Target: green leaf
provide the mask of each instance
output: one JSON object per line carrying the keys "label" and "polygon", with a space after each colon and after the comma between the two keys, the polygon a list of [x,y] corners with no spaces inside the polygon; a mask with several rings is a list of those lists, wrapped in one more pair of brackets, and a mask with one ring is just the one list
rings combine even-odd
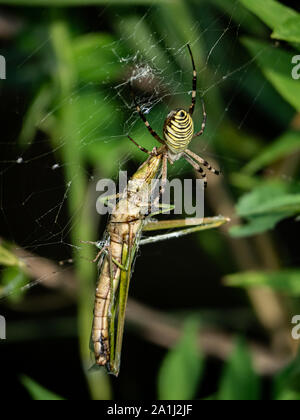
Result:
{"label": "green leaf", "polygon": [[271,288],[285,293],[291,296],[300,297],[300,272],[299,268],[294,270],[284,270],[273,272],[268,272],[252,271],[240,273],[229,275],[225,277],[225,284],[232,287],[244,287],[242,288],[256,287],[260,286],[263,287],[267,286]]}
{"label": "green leaf", "polygon": [[273,38],[290,42],[300,43],[300,15],[297,16],[288,18],[288,19],[283,22],[278,26],[277,26],[272,34],[272,38]]}
{"label": "green leaf", "polygon": [[288,366],[278,373],[274,379],[273,386],[273,400],[300,400],[300,349],[295,359]]}
{"label": "green leaf", "polygon": [[283,5],[277,1],[271,0],[240,0],[243,5],[261,19],[268,26],[273,29],[278,26],[282,24],[285,20],[289,18],[298,16],[298,13],[294,10],[290,8]]}
{"label": "green leaf", "polygon": [[243,172],[252,175],[259,170],[283,158],[288,156],[292,153],[300,149],[300,133],[295,131],[291,131],[286,133],[282,136],[276,140],[269,146],[267,147],[261,152],[251,161],[244,167]]}
{"label": "green leaf", "polygon": [[259,377],[255,372],[252,366],[252,362],[250,353],[243,339],[238,339],[237,343],[231,358],[225,367],[222,377],[218,394],[218,400],[230,400],[241,401],[246,400],[250,401],[259,400],[261,396],[261,385]]}
{"label": "green leaf", "polygon": [[24,375],[21,377],[21,381],[23,385],[27,390],[31,396],[33,400],[48,401],[60,401],[64,400],[63,398],[48,390],[36,382],[32,379]]}
{"label": "green leaf", "polygon": [[237,212],[240,217],[245,217],[253,215],[260,213],[258,208],[266,203],[270,203],[273,199],[277,197],[281,197],[288,193],[289,189],[289,186],[283,182],[275,180],[263,182],[251,191],[251,192],[244,195],[240,198],[236,207]]}
{"label": "green leaf", "polygon": [[283,182],[274,180],[263,183],[247,194],[240,199],[237,206],[237,212],[240,217],[247,217],[261,215],[268,213],[295,212],[296,214],[299,210],[300,195],[298,186],[293,187]]}
{"label": "green leaf", "polygon": [[265,76],[286,101],[298,111],[300,111],[300,82],[292,78],[292,69],[293,71],[292,60],[295,54],[295,53],[286,51],[264,42],[247,38],[243,38],[242,42],[249,51],[261,68]]}
{"label": "green leaf", "polygon": [[244,8],[242,4],[237,3],[233,3],[232,0],[212,0],[213,4],[214,4],[219,8],[227,13],[237,24],[241,26],[248,31],[250,31],[257,36],[264,35],[266,32],[266,28],[262,22],[250,12]]}
{"label": "green leaf", "polygon": [[204,360],[199,350],[199,346],[197,344],[198,338],[198,322],[193,319],[189,319],[185,324],[182,338],[172,350],[170,350],[162,364],[159,374],[158,383],[158,394],[160,400],[188,400],[194,398],[197,388],[203,373],[204,365]]}
{"label": "green leaf", "polygon": [[250,210],[246,210],[244,214],[241,211],[240,216],[254,216],[266,213],[275,213],[279,215],[281,212],[283,216],[286,211],[286,217],[293,215],[291,214],[296,214],[300,213],[300,194],[287,194],[283,196],[276,197],[272,200],[270,196],[268,200],[265,200],[254,209]]}
{"label": "green leaf", "polygon": [[[52,102],[54,96],[53,93],[53,89],[48,85],[42,87],[34,99],[27,112],[24,120],[21,132],[19,138],[20,145],[24,147],[28,147],[33,141],[37,130],[42,127],[42,122],[44,118],[47,114]],[[49,116],[46,123],[49,124],[52,120]]]}
{"label": "green leaf", "polygon": [[25,263],[3,246],[1,244],[0,249],[0,265],[8,267],[1,271],[0,284],[0,297],[7,297],[13,301],[18,301],[20,297],[23,294],[22,287],[28,283],[28,278],[25,274],[23,270]]}
{"label": "green leaf", "polygon": [[269,230],[274,229],[279,222],[291,215],[289,214],[283,213],[274,214],[254,217],[249,219],[246,225],[237,226],[233,226],[230,230],[230,235],[235,238],[247,237],[263,233]]}

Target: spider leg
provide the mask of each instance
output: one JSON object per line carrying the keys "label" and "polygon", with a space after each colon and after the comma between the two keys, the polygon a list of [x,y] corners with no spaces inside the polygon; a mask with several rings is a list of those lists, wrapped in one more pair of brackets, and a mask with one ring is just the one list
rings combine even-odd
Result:
{"label": "spider leg", "polygon": [[160,150],[159,152],[155,146],[152,150],[153,151],[150,151],[147,149],[141,146],[136,142],[129,136],[127,137],[143,152],[149,155],[150,156],[157,156],[160,154]]}
{"label": "spider leg", "polygon": [[98,261],[103,253],[104,252],[106,251],[107,247],[103,247],[99,252],[92,262],[95,263]]}
{"label": "spider leg", "polygon": [[185,152],[185,154],[197,161],[200,164],[206,167],[208,170],[216,175],[220,175],[221,173],[221,171],[217,170],[210,165],[209,163],[199,156],[193,152],[188,149],[186,149]]}
{"label": "spider leg", "polygon": [[166,144],[165,143],[160,137],[151,127],[145,116],[142,111],[139,105],[137,104],[135,96],[133,92],[132,91],[132,95],[133,99],[136,109],[139,114],[140,117],[146,126],[151,135],[159,142],[162,144]]}
{"label": "spider leg", "polygon": [[200,131],[194,134],[193,138],[200,136],[204,133],[206,126],[207,119],[207,115],[203,98],[201,98],[203,113],[203,120],[202,124],[201,129]]}
{"label": "spider leg", "polygon": [[[104,245],[100,250],[97,255],[94,259],[94,260],[90,261],[93,263],[96,263],[100,258],[103,253],[106,252],[106,251],[108,247],[107,245]],[[94,245],[99,248],[98,242],[86,241],[81,241],[81,243]]]}
{"label": "spider leg", "polygon": [[192,117],[194,111],[196,102],[197,84],[197,73],[193,56],[189,43],[187,45],[191,59],[193,68],[193,72],[192,89],[192,103],[190,107],[189,108],[189,113]]}
{"label": "spider leg", "polygon": [[208,183],[207,176],[205,172],[200,166],[200,165],[193,161],[189,156],[185,155],[184,156],[185,160],[199,173],[200,178],[204,180],[204,187],[207,188]]}

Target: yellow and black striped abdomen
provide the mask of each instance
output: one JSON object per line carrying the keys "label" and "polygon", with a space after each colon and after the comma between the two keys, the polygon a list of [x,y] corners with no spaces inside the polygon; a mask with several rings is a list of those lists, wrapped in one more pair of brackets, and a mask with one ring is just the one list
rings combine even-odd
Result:
{"label": "yellow and black striped abdomen", "polygon": [[177,110],[170,113],[167,118],[164,125],[164,138],[169,150],[174,154],[178,154],[184,152],[188,146],[193,137],[194,133],[194,126],[193,121],[191,117],[186,111],[182,110]]}

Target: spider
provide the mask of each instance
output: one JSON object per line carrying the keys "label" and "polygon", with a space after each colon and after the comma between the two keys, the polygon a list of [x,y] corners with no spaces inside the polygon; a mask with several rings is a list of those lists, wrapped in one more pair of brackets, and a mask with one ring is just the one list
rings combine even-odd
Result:
{"label": "spider", "polygon": [[187,47],[191,58],[193,70],[192,91],[192,102],[188,111],[180,108],[170,112],[165,120],[163,130],[163,139],[153,130],[142,111],[136,100],[135,96],[133,95],[134,104],[139,115],[150,133],[157,141],[163,145],[158,151],[155,147],[151,152],[138,144],[128,135],[129,139],[142,151],[150,155],[162,154],[162,191],[167,179],[167,163],[172,164],[182,157],[200,174],[200,178],[204,180],[205,187],[207,187],[207,176],[201,165],[205,167],[210,171],[216,175],[220,175],[220,171],[216,170],[206,161],[195,153],[188,149],[189,144],[193,138],[200,136],[204,133],[206,125],[207,117],[204,102],[202,98],[203,120],[200,132],[194,132],[194,125],[192,117],[196,104],[197,82],[197,73],[192,52],[189,43]]}

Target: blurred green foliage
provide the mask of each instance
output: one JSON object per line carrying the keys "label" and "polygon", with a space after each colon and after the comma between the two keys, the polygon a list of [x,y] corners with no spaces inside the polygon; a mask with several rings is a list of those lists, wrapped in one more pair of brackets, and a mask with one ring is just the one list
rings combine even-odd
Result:
{"label": "blurred green foliage", "polygon": [[204,364],[204,360],[199,351],[198,340],[198,332],[199,328],[197,320],[193,319],[188,319],[185,324],[182,337],[175,347],[167,355],[161,366],[158,381],[158,395],[160,400],[191,400],[195,397],[200,378],[203,376]]}
{"label": "blurred green foliage", "polygon": [[11,267],[9,266],[18,267],[24,265],[24,264],[21,260],[16,257],[14,253],[2,244],[0,246],[0,262],[1,266],[6,266]]}
{"label": "blurred green foliage", "polygon": [[235,287],[245,287],[245,288],[261,286],[266,286],[274,288],[274,289],[285,293],[290,296],[299,297],[300,295],[300,291],[299,278],[300,272],[299,268],[294,270],[285,270],[273,272],[245,272],[232,275],[226,278],[226,284]]}
{"label": "blurred green foliage", "polygon": [[300,400],[300,372],[299,368],[300,364],[300,353],[299,351],[294,361],[284,369],[275,376],[273,387],[273,396],[275,400]]}
{"label": "blurred green foliage", "polygon": [[219,400],[233,400],[237,401],[246,400],[259,400],[261,397],[261,388],[260,379],[254,370],[252,363],[251,356],[244,341],[240,338],[236,344],[234,351],[228,363],[225,367],[220,383],[220,387],[217,398]]}
{"label": "blurred green foliage", "polygon": [[261,183],[250,192],[241,197],[236,207],[237,213],[240,217],[247,219],[249,223],[243,226],[236,226],[231,229],[231,234],[236,237],[249,236],[264,232],[275,227],[277,223],[286,218],[299,214],[300,194],[299,196],[300,189],[298,185],[290,185],[278,180],[268,180]]}
{"label": "blurred green foliage", "polygon": [[[125,138],[128,132],[143,146],[151,149],[155,143],[133,113],[128,90],[116,88],[127,82],[136,65],[147,65],[152,68],[150,85],[135,85],[142,99],[153,101],[147,116],[154,127],[162,127],[167,107],[187,106],[190,96],[181,94],[190,90],[191,69],[184,47],[187,42],[191,42],[200,74],[200,90],[206,101],[209,117],[206,138],[193,144],[193,148],[201,155],[205,151],[220,163],[224,177],[222,195],[208,199],[210,212],[230,209],[230,200],[235,202],[234,214],[223,214],[233,218],[234,225],[226,238],[215,233],[207,233],[189,244],[205,257],[199,264],[210,263],[204,276],[196,260],[185,282],[199,274],[206,280],[209,270],[217,270],[215,276],[224,276],[226,286],[248,291],[265,287],[293,298],[300,298],[300,270],[297,258],[291,251],[292,243],[281,256],[284,235],[278,228],[281,223],[292,223],[292,230],[297,229],[297,217],[300,213],[299,162],[300,129],[296,117],[300,111],[300,81],[292,78],[292,58],[300,52],[299,13],[276,0],[204,0],[200,1],[100,0],[14,0],[0,1],[1,5],[10,6],[10,13],[24,13],[24,26],[4,53],[11,65],[10,77],[4,89],[24,90],[27,103],[22,126],[18,133],[18,147],[26,154],[39,135],[48,141],[55,160],[59,162],[67,192],[67,211],[71,221],[70,241],[74,249],[75,270],[78,281],[78,328],[83,369],[86,373],[91,361],[88,346],[91,322],[96,268],[88,262],[94,257],[93,249],[79,246],[81,240],[97,240],[99,222],[91,214],[89,192],[91,176],[115,177],[120,167],[125,167],[128,160],[135,167],[144,160],[144,155]],[[157,371],[157,396],[161,399],[196,399],[205,385],[206,360],[199,350],[198,323],[187,318],[180,341],[166,355]],[[237,339],[235,348],[213,386],[215,392],[208,399],[227,400],[255,400],[264,398],[260,376],[256,373],[247,340]],[[272,398],[278,400],[300,400],[299,373],[300,360],[298,355],[291,364],[272,377]],[[0,296],[10,294],[8,288],[20,289],[27,281],[19,261],[11,252],[1,245],[0,262],[2,267]],[[276,256],[276,266],[271,269],[257,257],[257,264],[245,264],[239,253],[246,246],[255,253],[262,254],[254,246],[259,234],[268,240]],[[92,399],[113,399],[113,390],[109,376],[85,373]],[[82,7],[83,14],[87,5],[106,6],[101,11],[105,16],[103,27],[95,29],[95,24],[70,12],[72,6]],[[61,399],[24,376],[22,382],[33,399]],[[222,326],[225,290],[221,289],[218,294],[211,290]],[[186,176],[188,168],[179,161],[168,174]],[[288,307],[300,311],[299,301],[291,300]],[[201,296],[209,285],[202,281],[197,292]],[[239,336],[240,331],[233,321],[229,329]],[[259,331],[266,326],[256,313]],[[157,281],[152,288],[162,287],[161,277]],[[169,277],[167,266],[163,281]],[[200,112],[195,116],[200,125]],[[156,91],[151,82],[161,88]]]}
{"label": "blurred green foliage", "polygon": [[27,390],[31,396],[33,400],[40,401],[60,401],[64,399],[46,389],[39,384],[37,382],[26,376],[22,376],[21,381],[24,386]]}

